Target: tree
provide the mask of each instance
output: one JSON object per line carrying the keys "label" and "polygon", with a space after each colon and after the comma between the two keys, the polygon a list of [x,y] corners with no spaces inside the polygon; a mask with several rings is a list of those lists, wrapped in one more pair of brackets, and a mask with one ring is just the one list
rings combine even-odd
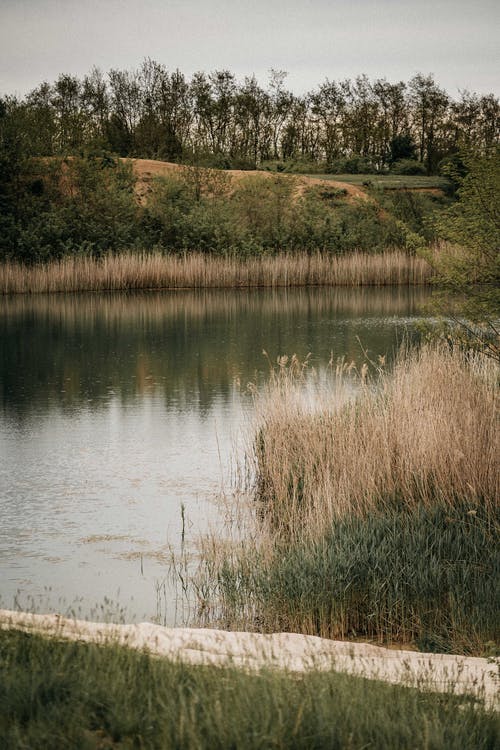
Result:
{"label": "tree", "polygon": [[445,155],[442,151],[443,147],[443,129],[449,102],[449,98],[445,91],[438,87],[431,75],[425,76],[419,73],[409,83],[410,99],[414,122],[414,127],[418,140],[419,160],[426,163],[428,174],[434,174],[440,159]]}
{"label": "tree", "polygon": [[94,67],[90,73],[84,77],[82,85],[81,102],[86,141],[90,144],[103,144],[105,140],[106,130],[110,107],[109,96],[104,76],[98,68]]}
{"label": "tree", "polygon": [[447,310],[458,323],[463,338],[467,343],[500,361],[500,205],[497,198],[500,193],[500,148],[497,147],[481,157],[466,156],[463,160],[468,170],[457,193],[458,201],[436,219],[435,224],[439,236],[451,243],[436,254],[428,253],[427,258],[435,268],[437,281],[442,285],[441,305],[446,304]]}
{"label": "tree", "polygon": [[402,159],[406,159],[415,160],[416,148],[410,133],[406,133],[402,133],[392,138],[389,147],[389,163],[392,164]]}
{"label": "tree", "polygon": [[271,69],[269,85],[270,92],[269,111],[269,125],[271,136],[271,151],[270,156],[274,159],[280,159],[280,143],[282,130],[289,114],[293,98],[293,94],[284,88],[284,83],[288,73],[282,70]]}
{"label": "tree", "polygon": [[395,144],[403,144],[405,138],[412,140],[407,130],[409,129],[406,96],[406,84],[401,81],[396,84],[389,83],[384,79],[378,79],[373,86],[373,92],[379,103],[379,116],[375,127],[376,135],[376,147],[378,163],[380,169],[401,158],[414,158],[414,147],[410,154],[406,153],[395,155]]}
{"label": "tree", "polygon": [[13,139],[10,130],[8,102],[0,98],[0,259],[4,260],[10,250],[16,246],[17,234],[17,228],[16,183],[18,183],[21,165],[21,156],[19,152],[19,144]]}
{"label": "tree", "polygon": [[112,112],[111,121],[112,126],[107,134],[112,150],[116,150],[123,156],[135,155],[135,130],[142,113],[140,74],[136,71],[121,71],[112,69],[109,73],[110,99]]}
{"label": "tree", "polygon": [[59,153],[73,153],[81,147],[83,142],[84,118],[81,108],[81,98],[82,84],[78,78],[65,74],[61,74],[53,86],[53,93],[51,103],[54,110],[57,127],[57,145]]}

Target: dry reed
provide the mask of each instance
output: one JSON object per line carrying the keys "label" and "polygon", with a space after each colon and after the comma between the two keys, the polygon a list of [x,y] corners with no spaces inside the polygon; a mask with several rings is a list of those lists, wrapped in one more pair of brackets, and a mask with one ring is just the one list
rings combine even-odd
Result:
{"label": "dry reed", "polygon": [[266,394],[258,397],[258,427],[252,448],[256,479],[253,498],[236,521],[234,541],[221,546],[216,538],[203,540],[201,566],[192,580],[205,618],[231,628],[299,632],[337,638],[363,637],[384,642],[411,643],[425,650],[485,654],[498,637],[498,554],[494,543],[499,531],[500,432],[498,422],[498,365],[479,357],[443,347],[425,347],[401,357],[391,373],[383,374],[373,388],[362,369],[357,396],[346,379],[346,367],[338,366],[345,380],[326,393],[311,389],[297,360],[279,362]]}
{"label": "dry reed", "polygon": [[358,398],[339,401],[338,385],[335,395],[321,398],[314,411],[309,413],[288,369],[277,374],[261,406],[262,421],[256,443],[256,457],[261,499],[274,521],[275,528],[285,525],[303,537],[305,530],[315,538],[334,518],[348,514],[365,515],[397,502],[405,506],[443,504],[452,507],[457,497],[469,503],[472,511],[478,504],[493,508],[500,496],[500,432],[498,422],[498,371],[495,365],[479,357],[443,348],[425,347],[406,357],[401,357],[390,374],[383,374],[376,390],[363,383]]}
{"label": "dry reed", "polygon": [[235,257],[214,257],[195,252],[178,255],[164,255],[160,253],[126,253],[118,255],[107,255],[99,259],[87,257],[71,257],[28,267],[15,262],[0,263],[0,294],[140,289],[150,289],[260,287],[284,287],[314,285],[340,285],[345,286],[415,284],[429,283],[432,270],[426,261],[401,251],[394,251],[381,254],[353,253],[341,256],[333,256],[321,253],[254,257],[243,259]]}

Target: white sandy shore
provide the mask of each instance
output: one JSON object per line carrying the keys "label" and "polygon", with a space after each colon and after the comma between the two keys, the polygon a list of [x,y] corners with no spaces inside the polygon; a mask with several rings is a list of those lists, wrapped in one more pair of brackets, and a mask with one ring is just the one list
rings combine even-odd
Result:
{"label": "white sandy shore", "polygon": [[168,628],[148,623],[133,625],[104,624],[64,618],[58,615],[46,615],[0,610],[0,629],[14,629],[67,639],[104,644],[112,642],[140,650],[147,649],[151,654],[194,664],[230,665],[252,669],[271,667],[300,672],[313,669],[337,671],[431,690],[476,695],[484,698],[486,705],[498,709],[499,665],[484,658],[388,649],[368,644],[328,640],[319,637],[288,633],[265,635],[257,633],[188,628]]}

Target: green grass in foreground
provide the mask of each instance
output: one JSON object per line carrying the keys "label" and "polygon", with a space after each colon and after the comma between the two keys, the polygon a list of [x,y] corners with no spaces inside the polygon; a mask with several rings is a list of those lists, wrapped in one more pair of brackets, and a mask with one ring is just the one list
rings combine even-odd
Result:
{"label": "green grass in foreground", "polygon": [[351,174],[311,174],[307,176],[321,179],[345,182],[350,184],[362,186],[366,183],[370,183],[374,187],[378,188],[395,189],[401,188],[418,189],[425,188],[430,189],[435,188],[444,190],[449,184],[445,178],[438,176],[416,175],[397,175]]}
{"label": "green grass in foreground", "polygon": [[61,748],[157,748],[167,749],[268,748],[380,748],[384,750],[412,748],[467,748],[478,750],[497,747],[499,731],[497,716],[463,698],[426,693],[333,673],[311,673],[298,678],[274,671],[251,675],[238,670],[176,664],[122,648],[53,641],[14,632],[1,632],[0,637],[0,746],[6,750],[17,748],[44,749]]}

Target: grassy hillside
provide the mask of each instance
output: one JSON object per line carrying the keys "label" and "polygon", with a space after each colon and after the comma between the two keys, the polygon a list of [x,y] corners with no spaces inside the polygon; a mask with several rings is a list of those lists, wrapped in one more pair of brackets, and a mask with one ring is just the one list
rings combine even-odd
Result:
{"label": "grassy hillside", "polygon": [[341,183],[345,185],[357,186],[365,188],[370,187],[392,190],[404,189],[407,190],[434,190],[445,191],[449,186],[449,182],[445,178],[438,176],[417,175],[373,174],[316,174],[310,176],[319,179]]}
{"label": "grassy hillside", "polygon": [[320,252],[333,256],[359,251],[374,253],[397,249],[413,254],[418,247],[434,240],[433,228],[426,218],[442,207],[438,199],[432,202],[419,196],[391,202],[353,185],[336,181],[267,172],[235,172],[194,167],[181,167],[169,163],[139,160],[128,162],[104,154],[97,156],[31,160],[17,165],[2,188],[4,209],[0,215],[0,260],[35,264],[70,257],[100,257],[109,253],[158,250],[164,253],[200,252],[204,254],[244,258],[282,253],[309,254]]}

